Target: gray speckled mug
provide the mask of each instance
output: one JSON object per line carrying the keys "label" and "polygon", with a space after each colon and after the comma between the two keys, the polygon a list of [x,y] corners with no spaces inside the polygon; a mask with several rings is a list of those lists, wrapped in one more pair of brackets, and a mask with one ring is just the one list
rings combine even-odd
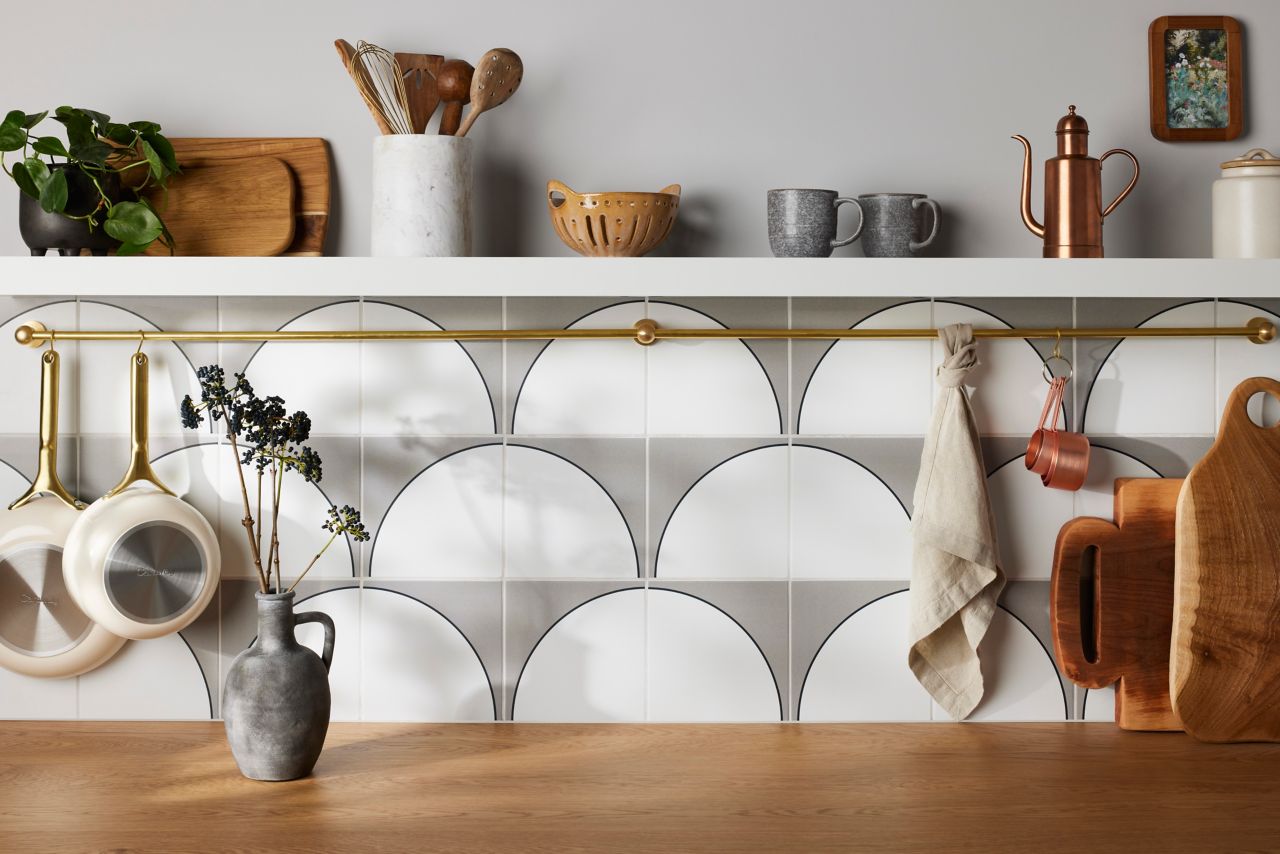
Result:
{"label": "gray speckled mug", "polygon": [[[776,257],[828,257],[834,248],[848,245],[859,238],[864,218],[859,202],[852,198],[840,197],[836,191],[819,189],[776,189],[768,191],[768,230],[771,249]],[[850,204],[859,210],[859,223],[852,235],[842,240],[836,240],[837,210],[841,204]]]}
{"label": "gray speckled mug", "polygon": [[[868,257],[913,257],[921,254],[937,237],[940,220],[940,209],[937,203],[923,194],[903,193],[859,194],[858,200],[865,218],[865,227],[862,237],[863,254]],[[926,207],[930,212],[931,228],[926,232]]]}

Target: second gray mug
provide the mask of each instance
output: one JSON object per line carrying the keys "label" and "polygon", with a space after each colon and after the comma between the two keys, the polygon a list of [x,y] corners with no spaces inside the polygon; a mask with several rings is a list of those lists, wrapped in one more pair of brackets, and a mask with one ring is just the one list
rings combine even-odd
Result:
{"label": "second gray mug", "polygon": [[[868,257],[915,257],[931,244],[937,236],[940,222],[940,209],[937,203],[922,194],[904,193],[875,193],[858,195],[858,202],[863,212],[865,225],[861,244],[864,255]],[[925,209],[932,214],[926,218]]]}
{"label": "second gray mug", "polygon": [[[835,190],[809,189],[778,189],[768,191],[768,232],[771,249],[776,257],[828,257],[834,248],[845,246],[858,239],[863,227],[863,212],[858,200],[839,196]],[[837,210],[841,204],[850,204],[859,210],[859,224],[850,237],[836,240]]]}

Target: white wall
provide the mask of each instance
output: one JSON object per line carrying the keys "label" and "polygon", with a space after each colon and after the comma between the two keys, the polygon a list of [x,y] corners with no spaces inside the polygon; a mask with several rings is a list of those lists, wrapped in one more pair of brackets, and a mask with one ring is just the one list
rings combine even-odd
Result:
{"label": "white wall", "polygon": [[[523,56],[527,75],[514,100],[477,124],[480,254],[564,255],[544,210],[543,182],[554,176],[579,189],[655,189],[674,181],[685,185],[685,204],[668,252],[699,255],[767,255],[763,192],[776,186],[822,186],[847,192],[926,191],[945,207],[943,254],[988,256],[1039,254],[1037,244],[1015,213],[1021,148],[1007,137],[1019,131],[1033,139],[1037,161],[1052,155],[1052,127],[1068,103],[1075,103],[1093,128],[1092,151],[1128,146],[1142,160],[1143,176],[1135,193],[1108,221],[1106,243],[1111,256],[1197,256],[1209,253],[1209,194],[1217,163],[1254,146],[1280,147],[1275,81],[1280,79],[1280,5],[1270,0],[1205,0],[1184,8],[1167,0],[1076,0],[1072,4],[1007,0],[753,3],[656,0],[641,4],[523,2],[512,0],[453,4],[383,0],[309,2],[136,0],[105,15],[99,2],[63,0],[54,15],[6,16],[6,48],[0,55],[4,107],[33,111],[69,102],[126,118],[159,120],[171,136],[319,135],[332,141],[336,172],[331,253],[364,254],[368,249],[368,184],[372,123],[331,48],[334,37],[365,38],[391,48],[477,59],[488,47],[509,46]],[[1153,17],[1181,13],[1232,13],[1245,25],[1247,134],[1230,143],[1161,143],[1149,134],[1146,30]],[[25,254],[16,229],[16,188],[0,204],[0,253]],[[1107,169],[1109,189],[1128,177],[1126,162]]]}

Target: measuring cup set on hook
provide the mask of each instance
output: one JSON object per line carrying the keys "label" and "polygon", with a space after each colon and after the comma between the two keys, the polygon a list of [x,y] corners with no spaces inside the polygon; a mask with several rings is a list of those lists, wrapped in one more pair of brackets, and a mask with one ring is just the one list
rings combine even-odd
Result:
{"label": "measuring cup set on hook", "polygon": [[[1040,475],[1044,486],[1073,492],[1081,488],[1087,475],[1090,456],[1090,442],[1085,434],[1058,429],[1057,424],[1061,414],[1065,390],[1073,374],[1072,362],[1061,354],[1061,332],[1059,331],[1052,354],[1043,366],[1042,373],[1050,388],[1037,428],[1030,438],[1024,460],[1027,469]],[[1050,364],[1056,361],[1066,365],[1066,375],[1054,376],[1050,371]]]}

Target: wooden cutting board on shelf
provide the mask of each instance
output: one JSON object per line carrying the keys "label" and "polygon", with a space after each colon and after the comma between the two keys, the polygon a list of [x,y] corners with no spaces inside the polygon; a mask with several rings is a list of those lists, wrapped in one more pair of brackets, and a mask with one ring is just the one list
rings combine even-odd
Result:
{"label": "wooden cutting board on shelf", "polygon": [[[167,190],[151,189],[144,194],[159,213],[173,236],[176,256],[256,256],[281,254],[292,244],[295,231],[295,199],[294,176],[284,162],[274,157],[252,157],[226,161],[201,161],[188,158],[183,164],[183,171],[169,180]],[[156,243],[147,250],[147,255],[167,255],[168,249]]]}
{"label": "wooden cutting board on shelf", "polygon": [[1280,425],[1259,428],[1248,418],[1247,403],[1254,394],[1265,391],[1280,400],[1280,381],[1256,376],[1241,383],[1229,396],[1214,446],[1189,474],[1178,504],[1175,603],[1171,665],[1173,705],[1191,735],[1209,742],[1280,741]]}
{"label": "wooden cutting board on shelf", "polygon": [[1169,653],[1173,617],[1175,514],[1183,479],[1125,478],[1116,480],[1114,523],[1095,517],[1079,517],[1062,527],[1056,543],[1051,589],[1052,633],[1057,660],[1066,675],[1078,685],[1095,689],[1116,683],[1116,723],[1124,730],[1178,730],[1182,728],[1170,702]]}
{"label": "wooden cutting board on shelf", "polygon": [[293,174],[295,184],[296,216],[293,240],[282,254],[300,256],[318,256],[323,254],[330,207],[331,166],[327,142],[321,138],[229,138],[171,138],[180,164],[189,161],[211,162],[264,156],[277,158],[285,163]]}

